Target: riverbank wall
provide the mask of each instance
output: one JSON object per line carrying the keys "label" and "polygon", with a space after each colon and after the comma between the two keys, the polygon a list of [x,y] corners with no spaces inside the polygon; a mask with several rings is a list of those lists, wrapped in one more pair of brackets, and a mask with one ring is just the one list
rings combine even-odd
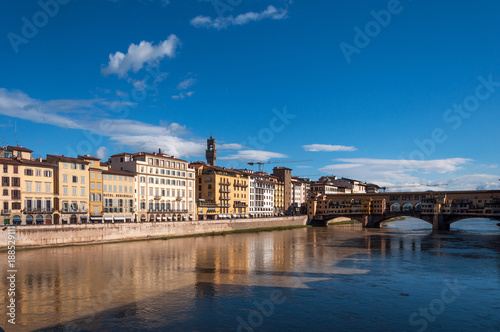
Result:
{"label": "riverbank wall", "polygon": [[[45,225],[15,226],[15,248],[46,247],[68,245],[101,243],[162,238],[169,237],[197,235],[266,228],[297,226],[306,225],[307,216],[296,216],[292,217],[263,218],[255,219],[213,220],[178,222],[144,223],[85,224],[65,225]],[[10,227],[3,227],[0,233],[0,250],[8,248],[8,234],[13,234]]]}

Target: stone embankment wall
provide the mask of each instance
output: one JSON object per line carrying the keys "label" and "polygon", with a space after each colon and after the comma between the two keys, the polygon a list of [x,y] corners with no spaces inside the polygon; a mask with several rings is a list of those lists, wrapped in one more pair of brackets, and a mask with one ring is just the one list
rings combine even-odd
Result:
{"label": "stone embankment wall", "polygon": [[[238,230],[305,225],[307,220],[307,216],[299,216],[295,217],[264,218],[256,219],[214,220],[181,222],[141,223],[88,224],[72,225],[51,225],[19,226],[15,227],[16,248],[29,247],[46,247],[62,245],[99,243],[121,241],[158,238],[172,236],[180,236],[202,234],[208,234],[216,232],[227,232]],[[3,226],[0,235],[0,250],[7,247],[8,228]]]}

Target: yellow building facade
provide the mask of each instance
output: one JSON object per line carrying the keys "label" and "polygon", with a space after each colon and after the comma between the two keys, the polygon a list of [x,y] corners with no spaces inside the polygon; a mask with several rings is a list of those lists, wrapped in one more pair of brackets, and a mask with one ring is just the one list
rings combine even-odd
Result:
{"label": "yellow building facade", "polygon": [[199,220],[214,219],[248,218],[249,200],[249,181],[248,174],[237,170],[223,168],[215,166],[208,166],[203,163],[193,163],[189,165],[196,170],[196,184],[197,212]]}
{"label": "yellow building facade", "polygon": [[54,206],[55,210],[54,217],[54,223],[59,224],[77,224],[89,222],[89,162],[79,159],[61,156],[47,155],[46,162],[56,165],[55,188],[56,197]]}

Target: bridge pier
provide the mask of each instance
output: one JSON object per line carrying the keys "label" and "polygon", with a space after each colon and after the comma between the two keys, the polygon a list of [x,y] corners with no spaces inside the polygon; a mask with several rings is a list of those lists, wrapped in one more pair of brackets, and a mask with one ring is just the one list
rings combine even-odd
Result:
{"label": "bridge pier", "polygon": [[380,224],[374,215],[364,215],[361,217],[362,221],[362,227],[365,228],[380,228]]}
{"label": "bridge pier", "polygon": [[432,221],[433,226],[433,230],[447,231],[450,230],[450,224],[445,221],[445,216],[442,214],[434,214],[433,217]]}

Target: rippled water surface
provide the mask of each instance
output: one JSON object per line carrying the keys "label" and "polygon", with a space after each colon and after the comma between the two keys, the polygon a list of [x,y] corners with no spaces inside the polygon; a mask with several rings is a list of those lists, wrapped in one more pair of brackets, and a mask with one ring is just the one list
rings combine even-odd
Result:
{"label": "rippled water surface", "polygon": [[[355,330],[412,331],[435,330],[458,331],[500,331],[500,228],[495,222],[479,219],[456,222],[450,232],[433,232],[429,224],[410,218],[406,220],[389,223],[380,229],[362,229],[357,226],[333,226],[258,233],[99,245],[18,251],[17,256],[17,330],[149,331],[316,331]],[[4,315],[1,326],[16,331],[7,325]],[[0,260],[7,261],[6,253],[1,253]],[[6,289],[1,295],[7,300]]]}

